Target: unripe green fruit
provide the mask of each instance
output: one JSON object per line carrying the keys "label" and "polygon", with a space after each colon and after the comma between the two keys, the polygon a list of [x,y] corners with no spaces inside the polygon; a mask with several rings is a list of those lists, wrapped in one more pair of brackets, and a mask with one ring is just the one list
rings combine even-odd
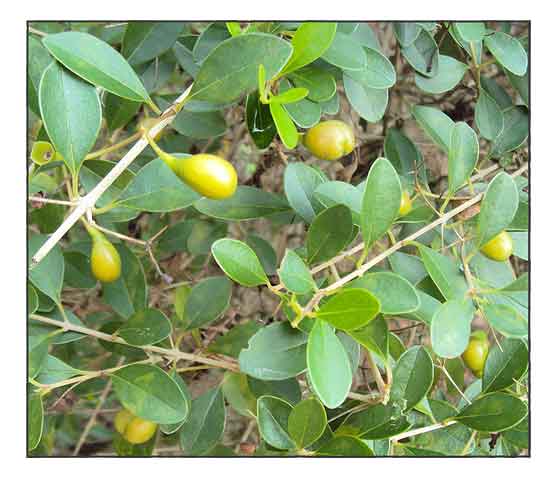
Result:
{"label": "unripe green fruit", "polygon": [[407,215],[412,209],[412,202],[410,197],[407,191],[403,191],[402,193],[400,207],[398,212],[400,217]]}
{"label": "unripe green fruit", "polygon": [[238,183],[238,179],[236,171],[232,164],[226,160],[218,156],[209,154],[198,154],[187,158],[179,159],[178,168],[178,176],[196,191],[206,197],[212,199],[224,199],[230,197],[235,193]]}
{"label": "unripe green fruit", "polygon": [[56,156],[56,152],[52,145],[48,142],[42,141],[34,142],[31,153],[31,157],[32,161],[38,165],[44,165],[48,163],[53,160]]}
{"label": "unripe green fruit", "polygon": [[489,344],[486,333],[483,330],[479,330],[472,333],[470,340],[466,349],[463,353],[462,357],[467,367],[478,377],[482,376],[484,367],[489,351]]}
{"label": "unripe green fruit", "polygon": [[121,271],[121,260],[118,252],[111,242],[110,242],[102,235],[97,231],[92,237],[93,242],[91,254],[91,267],[94,277],[98,280],[104,283],[110,283],[115,281],[120,277]]}
{"label": "unripe green fruit", "polygon": [[507,231],[502,231],[488,242],[482,246],[481,251],[487,257],[496,261],[507,261],[513,252],[513,239]]}
{"label": "unripe green fruit", "polygon": [[353,131],[346,123],[338,120],[331,120],[318,123],[312,128],[308,130],[303,139],[304,146],[317,158],[331,161],[336,160],[352,152],[355,147],[355,139]]}
{"label": "unripe green fruit", "polygon": [[156,431],[157,426],[155,423],[139,418],[124,408],[117,413],[114,422],[115,428],[129,443],[136,444],[144,443],[152,438]]}

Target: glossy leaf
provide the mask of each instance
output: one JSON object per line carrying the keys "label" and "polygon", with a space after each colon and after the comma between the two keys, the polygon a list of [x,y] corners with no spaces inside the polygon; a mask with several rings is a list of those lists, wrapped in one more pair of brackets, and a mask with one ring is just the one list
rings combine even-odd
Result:
{"label": "glossy leaf", "polygon": [[352,372],[348,356],[345,349],[330,325],[321,320],[316,321],[310,333],[307,345],[307,364],[310,382],[314,391],[324,405],[330,408],[336,408],[344,402],[351,387],[352,379]]}
{"label": "glossy leaf", "polygon": [[431,77],[426,77],[418,73],[415,74],[415,83],[423,91],[433,94],[440,94],[451,90],[459,84],[468,68],[468,66],[452,57],[444,55],[440,55],[439,60],[439,68],[437,74]]}
{"label": "glossy leaf", "polygon": [[317,213],[323,209],[320,203],[315,199],[314,194],[315,189],[320,185],[325,182],[325,177],[317,170],[300,162],[291,163],[285,168],[284,177],[284,186],[285,194],[290,205],[307,223],[311,223],[314,219]]}
{"label": "glossy leaf", "polygon": [[196,100],[202,100],[214,103],[226,104],[237,100],[240,96],[253,90],[257,85],[258,65],[263,64],[266,72],[266,80],[269,80],[280,72],[291,56],[292,48],[289,43],[275,36],[261,33],[250,33],[237,36],[224,41],[215,47],[204,61],[196,77],[190,97]]}
{"label": "glossy leaf", "polygon": [[278,272],[281,281],[287,290],[300,295],[308,293],[315,290],[317,287],[309,269],[301,257],[292,250],[287,249]]}
{"label": "glossy leaf", "polygon": [[471,301],[459,300],[451,300],[441,305],[435,313],[432,319],[430,327],[431,342],[434,352],[439,356],[443,358],[454,358],[462,354],[468,345],[470,334],[470,328],[474,315],[474,307]]}
{"label": "glossy leaf", "polygon": [[330,259],[339,253],[348,243],[351,236],[353,226],[350,209],[343,205],[336,205],[325,210],[315,217],[308,231],[306,239],[307,259],[309,264],[321,262]]}
{"label": "glossy leaf", "polygon": [[314,196],[324,207],[328,208],[340,204],[347,206],[351,211],[353,223],[356,225],[360,225],[360,217],[362,193],[358,188],[348,183],[340,181],[330,181],[319,184],[315,189]]}
{"label": "glossy leaf", "polygon": [[43,41],[44,45],[57,60],[70,70],[94,85],[101,87],[114,94],[130,100],[138,101],[151,102],[148,93],[134,71],[123,57],[113,48],[101,40],[89,34],[82,32],[71,31],[48,35]]}
{"label": "glossy leaf", "polygon": [[392,87],[396,81],[396,74],[392,63],[381,53],[375,49],[363,47],[367,58],[366,68],[362,70],[354,71],[353,70],[345,71],[346,75],[362,85],[374,89],[387,89]]}
{"label": "glossy leaf", "polygon": [[130,316],[125,324],[118,330],[117,334],[131,345],[140,346],[154,344],[168,337],[172,331],[172,327],[169,320],[161,310],[150,308],[139,311]]}
{"label": "glossy leaf", "polygon": [[284,450],[294,449],[295,445],[288,431],[288,423],[292,410],[292,406],[284,400],[270,396],[263,396],[258,399],[257,406],[257,414],[258,428],[261,436],[267,443],[276,448]]}
{"label": "glossy leaf", "polygon": [[211,248],[212,253],[216,261],[222,270],[233,280],[242,285],[250,287],[266,284],[268,283],[268,279],[258,258],[252,249],[243,242],[236,240],[226,238],[215,241]]}
{"label": "glossy leaf", "polygon": [[367,63],[367,60],[365,52],[361,45],[349,35],[337,31],[333,40],[329,47],[322,56],[323,60],[342,69],[349,70],[361,70],[365,68]]}
{"label": "glossy leaf", "polygon": [[275,124],[278,133],[281,140],[285,146],[290,149],[294,149],[298,142],[298,132],[294,123],[289,115],[282,105],[275,103],[270,103],[269,106],[271,115]]}
{"label": "glossy leaf", "polygon": [[157,423],[164,423],[168,424],[180,422],[186,418],[189,406],[186,398],[175,381],[161,369],[155,365],[135,364],[121,368],[110,374],[113,382],[113,388],[118,398],[125,408],[141,418]]}
{"label": "glossy leaf", "polygon": [[384,439],[400,433],[408,429],[410,426],[405,415],[402,415],[394,405],[386,404],[388,405],[379,404],[368,407],[366,410],[349,415],[336,431],[337,435],[351,435],[366,439]]}
{"label": "glossy leaf", "polygon": [[324,407],[316,398],[312,397],[302,401],[293,407],[288,419],[288,431],[295,444],[299,449],[307,447],[316,441],[323,433],[327,425],[327,416]]}
{"label": "glossy leaf", "polygon": [[210,450],[218,443],[222,436],[225,428],[225,419],[226,415],[223,395],[220,388],[214,388],[206,392],[192,401],[190,414],[188,419],[183,425],[180,430],[180,444],[185,454],[191,456],[196,456],[205,454]]}
{"label": "glossy leaf", "polygon": [[481,136],[489,140],[495,140],[497,137],[504,127],[504,122],[503,115],[497,103],[485,90],[481,89],[479,95],[475,108],[475,122]]}
{"label": "glossy leaf", "polygon": [[526,404],[518,398],[508,394],[497,392],[488,394],[477,398],[473,403],[463,408],[455,418],[459,422],[477,431],[486,432],[499,432],[510,428],[516,425],[527,415],[528,411]]}
{"label": "glossy leaf", "polygon": [[276,128],[270,112],[269,106],[261,102],[258,92],[256,91],[248,95],[246,102],[246,117],[248,130],[255,144],[260,149],[268,148],[276,133]]}
{"label": "glossy leaf", "polygon": [[230,304],[232,285],[231,281],[224,276],[206,278],[202,280],[193,287],[187,299],[185,308],[186,326],[188,330],[205,327],[217,319],[226,311]]}
{"label": "glossy leaf", "polygon": [[369,171],[362,200],[361,213],[361,229],[366,250],[368,249],[389,230],[392,224],[396,218],[400,207],[401,197],[401,183],[397,174],[392,164],[386,159],[381,157],[374,162]]}
{"label": "glossy leaf", "polygon": [[455,123],[444,113],[440,110],[432,107],[428,107],[419,105],[415,105],[412,109],[412,113],[414,117],[420,125],[429,136],[438,146],[442,148],[445,153],[449,153],[451,138],[451,134]]}
{"label": "glossy leaf", "polygon": [[430,356],[424,347],[419,346],[415,346],[406,351],[398,360],[393,372],[393,382],[390,394],[390,401],[398,402],[402,405],[404,412],[412,409],[428,392],[432,385],[434,373],[434,367]]}
{"label": "glossy leaf", "polygon": [[292,327],[286,322],[277,322],[261,329],[249,339],[248,348],[243,349],[239,356],[239,364],[241,371],[253,377],[263,380],[282,380],[295,377],[306,369],[306,345],[308,338],[306,334]]}
{"label": "glossy leaf", "polygon": [[174,44],[185,26],[185,22],[129,22],[125,31],[122,44],[122,54],[132,66],[142,64],[159,56],[171,48]]}
{"label": "glossy leaf", "polygon": [[459,122],[454,125],[451,134],[449,148],[448,172],[449,186],[449,192],[456,192],[468,179],[476,166],[479,154],[479,145],[476,133],[464,122]]}
{"label": "glossy leaf", "polygon": [[86,154],[90,151],[96,140],[99,131],[101,120],[101,106],[96,89],[63,68],[54,61],[44,72],[40,83],[39,96],[40,109],[45,128],[57,152],[61,154],[66,165],[73,174],[77,174]]}
{"label": "glossy leaf", "polygon": [[269,100],[270,103],[287,104],[295,103],[300,101],[304,99],[308,96],[309,90],[306,88],[298,87],[296,88],[290,88],[276,95],[272,96]]}
{"label": "glossy leaf", "polygon": [[321,305],[315,316],[329,323],[335,327],[342,330],[349,331],[361,328],[374,319],[380,311],[380,303],[376,297],[366,290],[359,288],[348,288],[329,297],[327,301]]}
{"label": "glossy leaf", "polygon": [[306,67],[292,73],[289,78],[290,78],[295,87],[299,87],[307,89],[308,91],[307,97],[312,101],[319,102],[326,101],[333,97],[336,91],[336,83],[334,77],[328,72],[315,67]]}
{"label": "glossy leaf", "polygon": [[517,210],[519,201],[518,190],[516,184],[511,176],[505,172],[501,172],[491,180],[481,203],[481,207],[478,219],[477,245],[481,247],[502,231],[506,229],[513,220]]}
{"label": "glossy leaf", "polygon": [[528,56],[520,42],[515,38],[503,32],[493,32],[484,38],[484,43],[489,50],[501,65],[514,74],[520,76],[525,74],[527,70],[528,60]]}
{"label": "glossy leaf", "polygon": [[488,356],[484,367],[482,381],[483,392],[486,393],[505,389],[513,385],[520,380],[527,370],[529,362],[529,354],[526,343],[523,340],[508,338],[501,342],[500,348],[496,345],[491,349]]}

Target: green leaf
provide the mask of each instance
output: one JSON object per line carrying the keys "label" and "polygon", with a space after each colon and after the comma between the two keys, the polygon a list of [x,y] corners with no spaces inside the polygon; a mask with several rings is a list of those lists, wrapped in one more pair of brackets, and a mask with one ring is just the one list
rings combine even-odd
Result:
{"label": "green leaf", "polygon": [[[163,212],[178,210],[187,207],[202,197],[179,179],[171,169],[162,160],[157,158],[145,165],[128,185],[116,201],[116,205],[142,211]],[[185,153],[184,157],[189,157]]]}
{"label": "green leaf", "polygon": [[448,170],[449,192],[455,192],[467,181],[476,165],[479,154],[479,145],[476,133],[464,122],[459,122],[454,125],[451,134],[449,149]]}
{"label": "green leaf", "polygon": [[330,46],[334,38],[337,26],[336,23],[326,22],[304,22],[298,28],[294,34],[291,42],[293,48],[292,55],[281,72],[287,74],[302,67],[311,63],[323,55]]}
{"label": "green leaf", "polygon": [[125,31],[122,43],[122,54],[131,65],[137,65],[145,63],[161,55],[172,47],[185,26],[185,22],[164,22],[129,22]]}
{"label": "green leaf", "polygon": [[195,112],[184,109],[177,114],[171,125],[178,133],[196,139],[208,139],[212,137],[217,137],[222,135],[226,132],[227,128],[224,117],[220,111]]}
{"label": "green leaf", "polygon": [[399,251],[397,251],[388,257],[389,262],[393,271],[406,279],[412,284],[416,284],[425,278],[428,274],[424,266],[422,261],[418,256],[404,253]]}
{"label": "green leaf", "polygon": [[510,83],[518,93],[521,98],[526,106],[530,105],[529,104],[529,92],[530,78],[528,70],[523,76],[518,76],[509,71],[505,70],[506,75]]}
{"label": "green leaf", "polygon": [[463,39],[467,42],[478,42],[482,40],[486,34],[485,26],[483,22],[455,22],[454,25],[457,30]]}
{"label": "green leaf", "polygon": [[483,392],[486,393],[505,389],[513,385],[520,380],[527,370],[529,362],[529,354],[526,343],[522,340],[510,338],[505,338],[500,347],[496,345],[491,349],[488,356],[484,367],[482,379]]}
{"label": "green leaf", "polygon": [[223,22],[212,22],[201,32],[193,46],[193,57],[197,63],[201,64],[213,50],[213,49],[219,45],[225,40],[231,38],[231,36]]}
{"label": "green leaf", "polygon": [[412,67],[419,73],[428,77],[433,77],[437,75],[439,71],[439,53],[437,44],[431,34],[424,30],[421,31],[412,43],[408,46],[402,47],[401,52]]}
{"label": "green leaf", "polygon": [[401,199],[401,183],[398,175],[393,166],[387,159],[380,157],[374,162],[369,171],[362,200],[361,213],[361,227],[364,243],[367,250],[388,231],[396,218],[400,207]]}
{"label": "green leaf", "polygon": [[385,360],[388,358],[389,348],[389,329],[386,321],[382,315],[378,315],[375,319],[368,323],[366,326],[348,333],[354,340],[367,349],[371,351]]}
{"label": "green leaf", "polygon": [[28,370],[28,378],[35,379],[43,367],[47,357],[49,346],[52,341],[52,336],[59,335],[55,331],[51,333],[47,330],[34,334],[31,332],[28,338],[27,346]]}
{"label": "green leaf", "polygon": [[266,80],[270,80],[280,72],[292,54],[292,48],[289,43],[273,35],[258,33],[248,33],[223,41],[212,50],[202,64],[198,73],[189,98],[223,104],[230,103],[237,100],[242,95],[249,92],[257,87],[257,74],[259,65],[263,63],[266,73]]}
{"label": "green leaf", "polygon": [[239,22],[225,22],[227,28],[231,36],[237,36],[241,34],[242,32]]}
{"label": "green leaf", "polygon": [[266,395],[259,398],[257,402],[257,418],[260,435],[269,445],[282,450],[288,450],[295,449],[295,445],[288,432],[288,424],[292,409],[292,405],[282,399]]}
{"label": "green leaf", "polygon": [[509,305],[501,304],[489,304],[484,307],[483,311],[489,323],[498,331],[506,337],[519,338],[525,338],[528,334],[528,320],[516,309]]}
{"label": "green leaf", "polygon": [[243,242],[236,240],[226,238],[218,240],[212,244],[211,251],[216,261],[225,274],[239,284],[250,287],[261,285],[269,283],[268,279],[258,258],[252,249]]}
{"label": "green leaf", "polygon": [[519,423],[528,413],[527,405],[517,397],[508,394],[496,392],[487,394],[477,398],[474,402],[462,409],[455,418],[459,422],[477,431],[486,432],[497,432],[509,429]]}
{"label": "green leaf", "polygon": [[367,408],[366,410],[349,415],[339,427],[336,432],[337,436],[344,435],[351,435],[366,439],[384,439],[400,433],[408,429],[410,426],[405,415],[402,415],[398,408],[393,405],[388,405],[378,404]]}
{"label": "green leaf", "polygon": [[502,111],[504,121],[503,128],[494,141],[491,148],[491,154],[492,158],[497,158],[502,156],[506,153],[514,150],[520,147],[526,140],[529,134],[529,116],[527,110],[524,106],[514,106]]}
{"label": "green leaf", "polygon": [[388,90],[371,88],[354,80],[349,75],[344,74],[343,79],[345,92],[346,96],[353,108],[361,117],[370,122],[376,123],[383,118],[388,102]]}
{"label": "green leaf", "polygon": [[316,453],[317,456],[326,456],[335,457],[339,456],[348,457],[369,457],[374,455],[371,449],[367,445],[366,443],[352,436],[337,436],[330,440],[319,449]]}
{"label": "green leaf", "polygon": [[298,132],[294,123],[289,115],[282,105],[275,103],[269,103],[270,112],[281,140],[286,147],[290,149],[294,149],[298,143]]}
{"label": "green leaf", "polygon": [[367,47],[364,48],[367,60],[366,68],[362,70],[354,71],[353,70],[345,71],[345,74],[363,86],[375,89],[387,89],[392,87],[396,81],[396,74],[392,63],[382,53],[375,49]]}
{"label": "green leaf", "polygon": [[[170,370],[170,375],[174,380],[180,389],[185,398],[188,405],[190,408],[191,402],[191,396],[187,386],[182,378],[175,369]],[[187,410],[187,414],[184,420],[174,424],[162,424],[159,426],[161,431],[165,434],[170,434],[174,433],[180,429],[180,428],[187,419],[190,409],[189,407]]]}
{"label": "green leaf", "polygon": [[419,105],[415,105],[412,109],[412,114],[416,120],[433,141],[442,148],[445,153],[449,153],[451,138],[451,134],[455,123],[444,113],[438,109]]}
{"label": "green leaf", "polygon": [[456,87],[462,79],[465,73],[468,69],[468,66],[452,57],[444,55],[440,55],[439,60],[439,68],[437,74],[432,77],[426,77],[418,73],[415,74],[415,83],[423,91],[434,94],[440,94],[451,90]]}
{"label": "green leaf", "polygon": [[380,303],[377,298],[368,291],[361,288],[348,288],[329,297],[327,301],[321,305],[315,316],[329,323],[335,327],[342,330],[349,331],[355,330],[364,326],[375,318],[380,311]]}
{"label": "green leaf", "polygon": [[307,346],[307,364],[309,377],[312,389],[326,407],[330,408],[336,408],[344,402],[350,390],[352,382],[352,372],[347,352],[330,325],[318,319],[315,323],[309,335]]}
{"label": "green leaf", "polygon": [[247,220],[265,217],[289,211],[289,205],[284,199],[272,193],[253,187],[243,186],[239,186],[233,196],[224,200],[213,200],[205,198],[199,200],[193,205],[198,211],[207,216],[225,220],[234,221]]}
{"label": "green leaf", "polygon": [[127,322],[118,330],[117,334],[131,345],[139,346],[150,345],[160,342],[169,336],[173,330],[169,320],[162,311],[151,308],[147,308],[136,312],[128,318]]}
{"label": "green leaf", "polygon": [[99,131],[101,120],[101,104],[95,88],[61,67],[58,63],[54,62],[44,71],[40,84],[39,95],[40,109],[45,128],[55,148],[63,157],[64,161],[71,172],[76,175],[82,164],[86,155],[94,145]]}
{"label": "green leaf", "polygon": [[350,210],[345,205],[336,205],[325,210],[315,217],[307,233],[306,242],[307,256],[307,260],[309,264],[321,262],[330,259],[340,252],[349,243],[352,232],[353,226]]}
{"label": "green leaf", "polygon": [[186,325],[186,329],[202,328],[210,324],[222,315],[226,311],[229,306],[231,297],[232,285],[231,281],[224,276],[206,278],[202,280],[193,287],[186,301],[185,316],[187,321]]}
{"label": "green leaf", "polygon": [[404,411],[408,411],[421,401],[431,388],[434,375],[434,367],[430,356],[424,347],[419,346],[415,346],[406,351],[398,360],[393,372],[393,383],[391,387],[390,398],[390,402],[399,402],[402,406]]}
{"label": "green leaf", "polygon": [[528,57],[524,48],[517,39],[503,32],[494,32],[484,38],[484,44],[502,66],[514,74],[520,76],[524,75],[527,71]]}
{"label": "green leaf", "polygon": [[41,439],[43,430],[44,420],[44,411],[42,399],[40,392],[29,391],[27,395],[27,413],[28,417],[27,436],[27,447],[29,451],[34,450],[38,445]]}
{"label": "green leaf", "polygon": [[278,263],[277,254],[270,243],[261,237],[256,235],[249,235],[244,241],[252,248],[258,257],[265,271],[268,276],[275,275]]}
{"label": "green leaf", "polygon": [[481,85],[482,89],[488,93],[497,103],[499,107],[503,110],[513,106],[513,102],[510,96],[504,88],[494,79],[489,77],[481,76]]}
{"label": "green leaf", "polygon": [[180,422],[187,417],[189,406],[186,398],[177,383],[159,367],[153,365],[139,364],[126,366],[110,374],[113,382],[113,388],[118,398],[124,407],[139,417],[157,423],[170,424]]}
{"label": "green leaf", "polygon": [[284,400],[293,405],[297,404],[301,400],[302,396],[300,385],[296,379],[296,377],[278,381],[265,381],[257,379],[253,377],[249,377],[248,380],[251,392],[258,398],[265,395],[275,396]]}
{"label": "green leaf", "polygon": [[260,149],[268,148],[276,133],[276,128],[268,105],[261,102],[259,93],[256,91],[247,96],[246,103],[246,117],[248,130],[255,144]]}
{"label": "green leaf", "polygon": [[107,92],[104,97],[104,114],[106,122],[110,132],[113,132],[117,129],[126,126],[137,113],[141,107],[141,103],[123,98]]}
{"label": "green leaf", "polygon": [[27,63],[27,88],[28,106],[36,115],[40,115],[40,112],[38,96],[40,80],[44,71],[53,60],[46,49],[43,47],[42,42],[32,35],[29,35],[28,40]]}
{"label": "green leaf", "polygon": [[503,129],[504,125],[503,115],[497,103],[484,89],[480,89],[478,99],[475,108],[475,123],[480,133],[480,135],[489,140],[494,140]]}
{"label": "green leaf", "polygon": [[348,183],[340,181],[330,181],[319,184],[315,189],[314,196],[325,208],[328,208],[340,204],[347,206],[351,211],[353,223],[356,225],[360,225],[360,216],[362,193],[358,188]]}
{"label": "green leaf", "polygon": [[314,102],[320,102],[329,100],[336,92],[336,82],[332,74],[327,71],[315,67],[310,66],[301,69],[291,74],[290,79],[295,86],[304,88],[308,90],[308,94],[307,97]]}
{"label": "green leaf", "polygon": [[83,32],[69,31],[46,36],[43,41],[44,45],[59,62],[85,80],[110,92],[121,97],[136,101],[151,103],[150,97],[138,77],[123,56],[105,42],[89,34]]}
{"label": "green leaf", "polygon": [[114,282],[102,285],[103,293],[105,303],[111,305],[117,314],[125,318],[129,317],[137,311],[145,309],[147,305],[147,285],[142,265],[136,255],[124,244],[119,243],[114,245],[121,258],[122,269],[121,276]]}
{"label": "green leaf", "polygon": [[288,418],[288,432],[298,448],[301,449],[309,446],[321,437],[327,425],[327,416],[324,407],[315,397],[303,400],[295,406],[294,406]]}
{"label": "green leaf", "polygon": [[515,280],[507,285],[499,289],[503,292],[522,292],[528,291],[529,287],[529,274],[526,272],[519,277]]}
{"label": "green leaf", "polygon": [[311,223],[314,219],[317,213],[322,210],[322,206],[314,197],[314,192],[318,186],[324,183],[326,179],[319,171],[311,167],[300,162],[291,163],[285,168],[284,177],[284,186],[285,194],[290,205],[307,223]]}
{"label": "green leaf", "polygon": [[270,103],[289,104],[298,102],[302,100],[307,97],[309,92],[307,88],[297,87],[299,88],[290,88],[270,98],[269,101]]}
{"label": "green leaf", "polygon": [[217,444],[222,437],[225,427],[225,421],[226,415],[223,395],[220,388],[213,388],[192,401],[191,412],[188,419],[183,425],[180,430],[180,444],[185,454],[189,456],[197,456],[205,454]]}
{"label": "green leaf", "polygon": [[385,314],[394,315],[413,312],[420,306],[420,300],[413,285],[406,279],[394,273],[388,272],[378,272],[374,273],[368,273],[350,283],[349,286],[353,288],[363,288],[369,291],[380,300],[380,311]]}
{"label": "green leaf", "polygon": [[217,353],[229,356],[234,358],[238,358],[240,351],[248,346],[249,340],[256,332],[261,329],[261,325],[257,322],[252,320],[233,327],[224,335],[216,337],[212,343],[208,345],[208,350],[214,353]]}
{"label": "green leaf", "polygon": [[511,176],[505,172],[501,172],[491,180],[481,203],[481,208],[478,217],[477,246],[481,247],[510,225],[517,211],[519,200],[517,185]]}
{"label": "green leaf", "polygon": [[475,310],[472,302],[468,300],[450,300],[441,305],[435,313],[432,319],[430,327],[431,342],[434,352],[439,356],[443,358],[452,358],[457,357],[463,353],[468,345],[470,334],[470,327],[474,316]]}
{"label": "green leaf", "polygon": [[337,31],[329,48],[322,55],[323,60],[342,69],[349,70],[363,70],[367,64],[367,58],[363,48],[352,36]]}
{"label": "green leaf", "polygon": [[28,250],[28,259],[30,267],[28,275],[30,281],[34,287],[59,304],[64,275],[64,259],[59,245],[57,245],[37,264],[33,266],[31,264],[32,257],[44,243],[48,237],[44,235],[36,234],[29,237]]}
{"label": "green leaf", "polygon": [[503,435],[504,439],[510,443],[522,449],[528,449],[530,440],[529,427],[529,416],[526,416],[521,422],[510,429],[505,431]]}
{"label": "green leaf", "polygon": [[281,281],[287,290],[300,295],[306,294],[316,290],[317,287],[309,269],[301,257],[292,250],[287,249],[278,272]]}
{"label": "green leaf", "polygon": [[48,354],[45,358],[42,365],[37,379],[41,383],[46,385],[51,384],[68,379],[83,372],[75,368],[56,357]]}
{"label": "green leaf", "polygon": [[29,315],[32,314],[38,309],[39,303],[38,295],[32,285],[28,284],[27,285],[27,310]]}
{"label": "green leaf", "polygon": [[241,371],[260,380],[282,380],[295,377],[306,369],[306,344],[308,340],[307,334],[293,328],[286,322],[277,322],[261,329],[249,339],[248,348],[242,350],[239,356],[239,363]]}
{"label": "green leaf", "polygon": [[426,170],[421,152],[418,148],[402,131],[395,128],[389,128],[384,141],[384,152],[385,156],[392,164],[400,176],[409,184],[414,184],[415,178],[413,173],[417,172],[420,181],[427,184]]}
{"label": "green leaf", "polygon": [[441,293],[447,300],[451,300],[455,299],[459,300],[463,300],[468,290],[468,286],[464,277],[457,265],[451,258],[440,253],[430,248],[423,246],[419,246],[419,250],[426,269]]}
{"label": "green leaf", "polygon": [[[309,128],[319,123],[322,111],[321,104],[312,101],[306,98],[298,102],[290,104],[286,104],[283,106],[295,124],[302,128]],[[280,84],[280,88],[285,88],[281,86],[288,83],[284,78]]]}
{"label": "green leaf", "polygon": [[255,417],[256,413],[256,398],[250,390],[247,379],[248,378],[245,374],[231,371],[226,371],[223,377],[222,385],[221,386],[223,394],[229,405],[241,415],[249,417]]}
{"label": "green leaf", "polygon": [[402,47],[407,47],[413,44],[417,37],[418,37],[422,30],[421,26],[415,22],[393,22],[393,26],[394,32],[399,42]]}

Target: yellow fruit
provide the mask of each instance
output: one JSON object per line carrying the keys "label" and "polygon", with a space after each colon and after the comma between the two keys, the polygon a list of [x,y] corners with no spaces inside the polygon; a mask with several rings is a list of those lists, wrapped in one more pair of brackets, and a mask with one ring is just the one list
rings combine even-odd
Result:
{"label": "yellow fruit", "polygon": [[121,260],[118,252],[111,242],[108,241],[101,233],[100,236],[93,237],[93,243],[91,255],[91,267],[94,277],[101,282],[108,283],[116,281],[120,277],[121,271]]}
{"label": "yellow fruit", "polygon": [[465,351],[463,352],[462,357],[467,367],[478,377],[482,376],[484,366],[488,355],[489,348],[489,344],[485,331],[479,330],[472,333],[469,343]]}
{"label": "yellow fruit", "polygon": [[400,206],[399,211],[399,216],[404,216],[408,214],[412,209],[412,202],[410,197],[407,191],[403,191],[402,193]]}
{"label": "yellow fruit", "polygon": [[121,409],[116,415],[114,421],[114,425],[116,430],[123,436],[127,427],[131,420],[136,417],[132,413],[125,409]]}
{"label": "yellow fruit", "polygon": [[124,434],[124,438],[130,443],[135,444],[139,444],[144,443],[151,439],[155,433],[157,426],[155,423],[142,419],[138,417],[134,417],[128,424]]}
{"label": "yellow fruit", "polygon": [[49,142],[42,141],[34,142],[31,152],[31,157],[32,161],[38,165],[44,165],[53,160],[56,155],[55,149],[53,147]]}
{"label": "yellow fruit", "polygon": [[481,251],[487,257],[496,261],[506,261],[510,256],[513,252],[513,242],[512,238],[508,232],[502,231],[488,242],[482,246]]}
{"label": "yellow fruit", "polygon": [[224,199],[232,196],[235,192],[238,183],[238,179],[236,171],[232,164],[226,160],[218,156],[209,154],[198,154],[187,158],[181,159],[178,165],[178,175],[183,180],[197,192],[208,198],[215,199]]}
{"label": "yellow fruit", "polygon": [[343,122],[338,120],[330,120],[319,123],[308,131],[305,135],[303,141],[304,146],[317,158],[330,161],[338,159],[352,152],[355,147],[355,139],[353,131],[350,126]]}

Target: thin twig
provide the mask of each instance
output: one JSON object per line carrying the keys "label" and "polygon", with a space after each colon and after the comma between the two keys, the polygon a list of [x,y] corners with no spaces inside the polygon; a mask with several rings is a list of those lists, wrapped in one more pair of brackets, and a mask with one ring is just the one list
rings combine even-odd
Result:
{"label": "thin twig", "polygon": [[393,436],[388,439],[394,443],[406,438],[407,438],[432,431],[450,426],[458,422],[456,420],[452,420],[448,422],[442,422],[434,424],[429,426],[411,430]]}
{"label": "thin twig", "polygon": [[43,197],[31,196],[28,199],[29,202],[47,203],[52,204],[64,205],[68,206],[72,206],[76,205],[76,203],[71,201],[52,199],[47,198]]}

